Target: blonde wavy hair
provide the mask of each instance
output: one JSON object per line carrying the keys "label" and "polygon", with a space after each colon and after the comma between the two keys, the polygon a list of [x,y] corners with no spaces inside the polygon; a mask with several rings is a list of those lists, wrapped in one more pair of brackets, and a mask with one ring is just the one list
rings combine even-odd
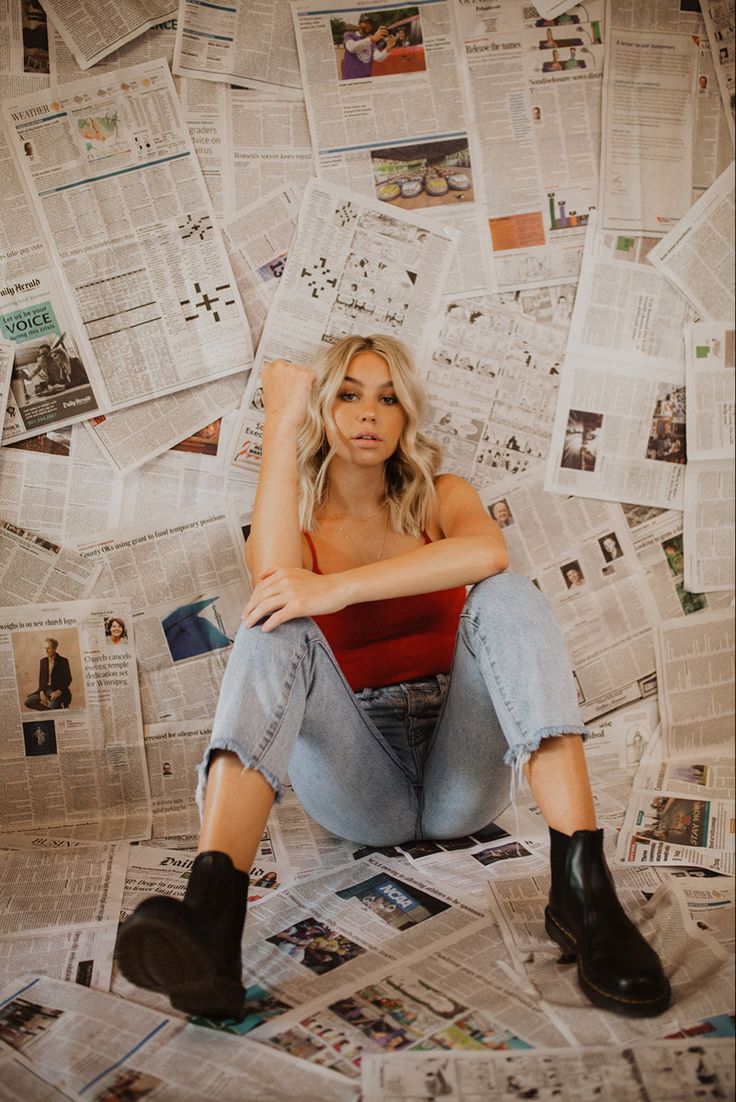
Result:
{"label": "blonde wavy hair", "polygon": [[386,361],[396,395],[406,415],[406,420],[395,452],[385,463],[386,496],[392,525],[397,531],[418,536],[429,522],[435,498],[434,479],[441,460],[441,448],[418,428],[426,402],[424,388],[408,350],[400,341],[388,336],[378,335],[344,337],[321,355],[314,365],[317,377],[313,387],[305,420],[299,431],[297,446],[299,478],[300,522],[302,528],[309,531],[314,528],[316,515],[327,499],[329,484],[329,468],[336,449],[329,444],[326,429],[335,439],[338,434],[332,411],[334,402],[352,359],[362,351],[373,351]]}

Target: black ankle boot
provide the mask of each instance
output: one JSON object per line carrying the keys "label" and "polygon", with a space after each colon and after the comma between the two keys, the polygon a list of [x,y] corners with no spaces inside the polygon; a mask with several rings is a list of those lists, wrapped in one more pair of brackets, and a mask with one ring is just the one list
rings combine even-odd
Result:
{"label": "black ankle boot", "polygon": [[138,986],[167,994],[175,1008],[187,1013],[216,1018],[239,1018],[242,1012],[244,993],[241,976],[241,940],[245,918],[249,876],[235,868],[229,856],[216,850],[196,856],[183,902],[164,896],[154,896],[144,900],[120,927],[115,957],[124,976]]}
{"label": "black ankle boot", "polygon": [[616,895],[615,888],[603,854],[603,830],[579,830],[569,837],[550,828],[552,884],[548,906],[545,911],[545,926],[548,936],[562,948],[561,964],[577,960],[579,986],[594,1005],[631,1017],[651,1017],[664,1012],[670,1004],[671,990],[658,956],[625,913]]}

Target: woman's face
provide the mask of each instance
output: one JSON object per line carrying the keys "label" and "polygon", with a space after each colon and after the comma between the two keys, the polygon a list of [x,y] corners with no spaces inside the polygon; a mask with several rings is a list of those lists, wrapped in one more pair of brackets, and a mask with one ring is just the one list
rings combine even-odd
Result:
{"label": "woman's face", "polygon": [[389,368],[383,357],[370,349],[353,356],[333,404],[332,414],[338,431],[336,440],[328,429],[328,440],[337,450],[336,456],[362,468],[382,464],[395,452],[406,420],[406,415],[395,394]]}
{"label": "woman's face", "polygon": [[111,620],[109,628],[111,638],[115,641],[119,641],[125,631],[119,620]]}

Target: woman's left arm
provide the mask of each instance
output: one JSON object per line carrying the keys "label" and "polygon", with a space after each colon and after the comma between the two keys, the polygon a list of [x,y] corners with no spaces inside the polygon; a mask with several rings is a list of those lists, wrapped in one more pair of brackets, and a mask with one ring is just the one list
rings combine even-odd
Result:
{"label": "woman's left arm", "polygon": [[263,630],[269,631],[286,621],[302,616],[324,615],[357,603],[427,593],[472,584],[507,569],[508,557],[502,531],[483,506],[476,492],[465,480],[454,475],[442,475],[437,481],[437,519],[443,538],[388,559],[333,574],[317,575],[307,570],[292,568],[276,570],[255,586],[244,612],[244,620],[250,627],[264,619]]}

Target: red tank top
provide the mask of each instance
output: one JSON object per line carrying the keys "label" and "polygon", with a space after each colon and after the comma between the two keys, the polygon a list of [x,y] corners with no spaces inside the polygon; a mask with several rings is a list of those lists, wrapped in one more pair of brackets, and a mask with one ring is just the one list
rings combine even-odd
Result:
{"label": "red tank top", "polygon": [[[353,604],[335,613],[313,617],[327,640],[347,681],[355,692],[450,671],[460,614],[466,597],[465,587],[459,587],[430,593]],[[314,543],[308,533],[304,532],[312,556],[314,573],[321,574]],[[423,532],[425,544],[431,542]]]}

